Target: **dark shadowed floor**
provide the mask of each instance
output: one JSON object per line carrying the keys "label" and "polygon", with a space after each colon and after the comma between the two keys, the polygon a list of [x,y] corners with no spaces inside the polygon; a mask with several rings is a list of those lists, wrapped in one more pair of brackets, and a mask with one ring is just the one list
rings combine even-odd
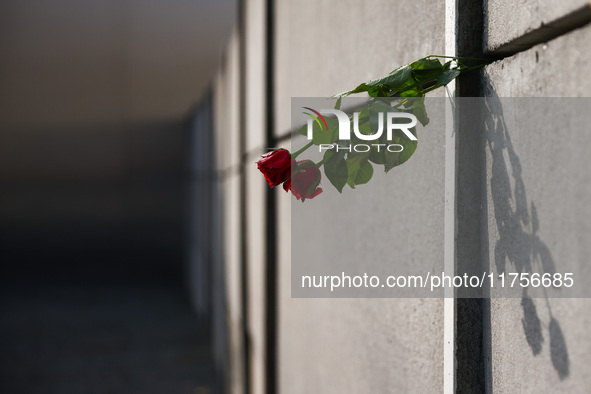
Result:
{"label": "dark shadowed floor", "polygon": [[154,394],[174,393],[207,394],[213,379],[206,331],[195,317],[186,296],[180,287],[170,284],[131,284],[112,285],[97,283],[88,285],[51,284],[4,285],[0,291],[0,394],[85,394],[97,393]]}

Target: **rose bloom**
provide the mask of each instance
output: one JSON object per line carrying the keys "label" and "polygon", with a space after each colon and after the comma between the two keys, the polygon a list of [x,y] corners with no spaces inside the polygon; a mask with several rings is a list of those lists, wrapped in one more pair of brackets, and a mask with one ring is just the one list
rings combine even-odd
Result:
{"label": "rose bloom", "polygon": [[321,179],[320,169],[310,160],[298,161],[297,166],[294,166],[294,170],[291,178],[286,181],[283,186],[286,191],[291,190],[293,195],[303,202],[304,202],[306,198],[311,199],[320,194],[323,190],[318,187]]}
{"label": "rose bloom", "polygon": [[271,188],[284,182],[290,178],[291,174],[291,168],[296,165],[294,160],[292,160],[289,151],[285,149],[277,149],[263,155],[257,163],[258,168],[264,175]]}

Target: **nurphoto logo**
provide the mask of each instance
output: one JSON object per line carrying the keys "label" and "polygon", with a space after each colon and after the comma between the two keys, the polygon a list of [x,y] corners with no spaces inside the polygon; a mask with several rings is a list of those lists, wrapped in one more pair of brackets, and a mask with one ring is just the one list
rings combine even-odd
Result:
{"label": "nurphoto logo", "polygon": [[[343,111],[335,109],[323,109],[317,111],[309,107],[302,107],[311,112],[303,112],[310,117],[307,122],[307,140],[313,140],[313,126],[315,121],[319,127],[321,132],[330,132],[329,128],[324,115],[334,115],[338,122],[338,140],[343,141],[351,140],[351,122],[353,125],[353,132],[356,139],[363,141],[375,141],[381,138],[384,132],[384,123],[385,121],[386,141],[393,141],[394,130],[400,130],[410,141],[417,141],[417,137],[411,133],[410,129],[416,126],[417,122],[416,116],[412,114],[404,112],[377,112],[377,130],[370,133],[365,133],[360,131],[359,122],[359,112],[353,112],[352,123],[349,115]],[[394,143],[361,143],[346,145],[332,143],[330,144],[319,144],[319,151],[328,150],[342,151],[363,153],[364,152],[369,152],[374,146],[377,151],[386,150],[393,153],[400,152],[404,149],[403,145]],[[400,123],[396,123],[396,119],[410,120],[410,122]]]}

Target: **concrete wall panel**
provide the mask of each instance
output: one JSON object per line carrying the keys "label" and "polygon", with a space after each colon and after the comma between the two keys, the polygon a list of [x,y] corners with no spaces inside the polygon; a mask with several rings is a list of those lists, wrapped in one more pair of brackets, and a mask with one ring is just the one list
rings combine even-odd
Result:
{"label": "concrete wall panel", "polygon": [[563,0],[559,1],[537,0],[524,0],[520,1],[506,0],[489,0],[484,2],[485,17],[484,30],[484,47],[485,51],[493,51],[503,45],[525,34],[542,27],[547,24],[584,6],[588,6],[587,2],[579,0]]}
{"label": "concrete wall panel", "polygon": [[242,334],[243,326],[241,281],[240,226],[240,215],[239,204],[241,195],[240,190],[240,175],[232,174],[224,180],[224,238],[225,252],[224,256],[226,289],[227,293],[226,299],[227,303],[226,307],[229,324],[229,330],[230,372],[229,392],[233,394],[243,393],[243,373]]}
{"label": "concrete wall panel", "polygon": [[[320,392],[329,393],[379,392],[384,393],[413,392],[441,392],[443,384],[443,301],[434,299],[291,299],[291,273],[285,222],[290,204],[301,203],[279,191],[281,237],[280,298],[280,393]],[[442,54],[444,47],[444,4],[425,1],[374,1],[368,2],[346,1],[279,1],[277,5],[276,92],[276,133],[281,136],[290,130],[290,97],[301,96],[328,96],[349,89],[363,81],[383,75],[397,67],[429,54]],[[417,222],[421,228],[395,225],[390,230],[391,239],[406,239],[424,235],[437,246],[428,250],[435,250],[418,258],[443,260],[443,134],[429,140],[424,139],[419,150],[439,163],[433,172],[418,155],[401,168],[401,172],[387,174],[388,180],[404,186],[413,177],[404,170],[420,173],[434,200],[416,202]],[[394,217],[405,216],[401,206],[388,213]],[[313,203],[305,202],[314,215],[322,215]],[[418,201],[421,196],[413,194],[405,199]],[[383,259],[388,257],[371,255],[370,259]],[[326,180],[324,188],[333,188]],[[336,260],[340,251],[334,251]]]}
{"label": "concrete wall panel", "polygon": [[245,78],[245,88],[246,92],[245,103],[246,151],[250,152],[265,145],[265,118],[264,114],[265,108],[266,68],[265,66],[266,46],[266,21],[265,16],[266,8],[264,0],[250,0],[245,2]]}
{"label": "concrete wall panel", "polygon": [[[306,392],[350,393],[357,392],[441,392],[443,387],[443,299],[290,299],[291,271],[289,263],[303,265],[303,261],[282,261],[280,354],[281,378],[281,392],[291,393]],[[440,127],[420,140],[418,151],[408,162],[385,175],[376,168],[373,181],[383,186],[362,185],[355,190],[347,188],[340,196],[325,179],[323,187],[326,191],[313,200],[302,203],[282,194],[279,200],[292,199],[291,232],[306,226],[313,234],[348,233],[361,232],[370,241],[342,246],[335,237],[322,237],[322,252],[317,245],[302,245],[297,234],[292,234],[291,248],[305,247],[325,254],[326,264],[344,265],[351,254],[360,259],[359,264],[371,274],[381,274],[378,269],[393,273],[406,263],[422,266],[441,267],[443,256],[443,185],[444,137]]]}
{"label": "concrete wall panel", "polygon": [[[511,123],[512,109],[505,106],[503,114],[498,108],[495,113],[497,127],[486,131],[486,221],[483,229],[486,242],[483,258],[493,266],[514,272],[537,266],[540,256],[558,272],[571,265],[586,266],[591,250],[588,241],[591,231],[588,219],[591,215],[591,177],[588,170],[588,148],[591,144],[587,126],[569,124],[565,130],[560,108],[556,108],[556,115],[540,113],[527,121],[533,124],[540,123],[537,133],[526,132],[532,128],[502,126]],[[584,393],[591,387],[591,374],[588,366],[591,361],[591,343],[588,339],[588,329],[591,318],[591,299],[530,298],[525,291],[520,299],[491,299],[490,324],[490,386],[497,392],[561,392]],[[498,97],[526,96],[535,97],[562,96],[588,96],[590,83],[576,71],[591,60],[585,45],[591,37],[591,28],[587,27],[493,64],[485,72],[485,93],[491,103],[501,104]]]}
{"label": "concrete wall panel", "polygon": [[[486,68],[485,89],[492,90],[500,97],[580,97],[589,96],[589,82],[578,70],[584,70],[591,60],[591,56],[585,44],[591,39],[591,26],[586,26],[544,44],[538,45],[528,50],[494,63]],[[485,92],[486,96],[491,94]]]}
{"label": "concrete wall panel", "polygon": [[217,165],[218,169],[224,171],[236,171],[240,158],[240,154],[239,150],[240,146],[239,101],[240,97],[239,91],[240,87],[239,72],[239,42],[238,33],[235,29],[224,52],[222,66],[220,72],[221,80],[216,82],[213,88],[215,97],[219,102],[216,115],[216,143]]}
{"label": "concrete wall panel", "polygon": [[444,54],[444,2],[420,1],[387,1],[377,0],[362,2],[351,0],[331,0],[323,1],[307,0],[287,1],[277,1],[276,12],[276,106],[277,112],[275,133],[282,135],[289,131],[289,107],[291,97],[326,97],[351,89],[362,82],[385,75],[394,69],[430,54]]}
{"label": "concrete wall panel", "polygon": [[254,164],[259,155],[252,155],[248,157],[245,173],[241,176],[246,176],[247,188],[247,205],[246,209],[247,227],[246,231],[248,248],[247,257],[248,303],[248,330],[250,353],[251,389],[253,393],[263,393],[265,389],[265,346],[266,342],[265,329],[265,276],[266,268],[265,215],[266,193],[267,183]]}

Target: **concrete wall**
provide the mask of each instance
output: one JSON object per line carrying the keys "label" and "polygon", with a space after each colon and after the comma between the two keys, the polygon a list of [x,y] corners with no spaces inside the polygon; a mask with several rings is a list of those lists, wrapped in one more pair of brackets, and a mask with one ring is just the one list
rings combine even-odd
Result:
{"label": "concrete wall", "polygon": [[0,101],[2,109],[0,127],[21,128],[43,128],[48,126],[69,124],[79,126],[93,122],[149,121],[184,117],[208,84],[212,75],[197,71],[213,69],[218,63],[218,47],[227,40],[229,28],[233,22],[235,13],[233,1],[201,2],[171,1],[165,4],[159,1],[113,0],[85,1],[60,0],[50,3],[35,0],[25,3],[18,1],[3,1],[0,5],[0,48],[3,54]]}
{"label": "concrete wall", "polygon": [[229,322],[228,326],[230,366],[229,387],[232,393],[241,392],[244,382],[242,338],[244,323],[243,312],[241,306],[241,276],[240,199],[242,195],[240,188],[239,167],[240,159],[239,120],[240,59],[238,33],[234,31],[227,49],[225,57],[225,77],[227,81],[227,85],[223,95],[225,115],[220,118],[221,123],[217,126],[216,131],[217,135],[221,135],[223,139],[218,145],[218,153],[220,174],[223,178],[223,193],[222,197],[224,206],[223,214],[224,222],[223,228],[224,234],[224,257],[226,292],[227,301],[225,307]]}
{"label": "concrete wall", "polygon": [[262,0],[253,0],[244,3],[244,15],[245,19],[244,30],[244,73],[245,77],[244,116],[243,132],[245,133],[245,141],[242,152],[244,169],[241,175],[245,180],[243,193],[246,200],[245,213],[246,225],[245,229],[246,255],[246,295],[248,300],[246,333],[248,344],[248,365],[250,376],[250,389],[252,393],[266,391],[265,363],[266,359],[265,305],[266,241],[265,215],[266,197],[266,182],[260,175],[254,163],[262,153],[266,152],[265,122],[266,118],[265,112],[267,71],[265,66],[266,52],[266,2]]}
{"label": "concrete wall", "polygon": [[[228,334],[230,359],[227,363],[231,392],[274,392],[269,379],[268,360],[277,364],[277,390],[282,393],[443,392],[445,360],[444,349],[444,300],[438,299],[291,299],[291,265],[295,199],[276,189],[278,294],[266,294],[265,274],[274,257],[266,255],[269,237],[266,231],[266,186],[254,163],[270,142],[265,135],[266,82],[273,81],[274,146],[290,147],[290,97],[332,95],[429,54],[443,54],[450,42],[498,59],[477,75],[458,81],[459,93],[479,87],[492,112],[483,112],[481,130],[460,123],[459,138],[480,133],[456,145],[460,151],[454,168],[446,168],[445,138],[441,132],[422,139],[414,159],[382,179],[397,186],[375,204],[387,204],[390,199],[405,199],[407,205],[389,205],[385,211],[360,213],[359,219],[375,224],[385,217],[400,218],[412,210],[414,219],[381,230],[399,243],[396,254],[401,258],[441,262],[450,244],[444,244],[446,171],[458,173],[456,216],[449,218],[464,233],[472,230],[474,238],[451,241],[459,262],[479,258],[486,269],[515,271],[540,262],[583,264],[588,255],[590,182],[585,151],[591,143],[583,126],[569,134],[530,135],[511,125],[500,131],[489,126],[500,119],[498,104],[506,97],[588,96],[583,70],[590,59],[585,46],[591,33],[590,26],[565,33],[565,26],[575,21],[569,16],[560,29],[542,35],[551,41],[518,51],[513,43],[529,33],[528,43],[536,40],[536,30],[584,6],[574,1],[552,4],[548,1],[519,3],[492,0],[457,8],[458,23],[446,21],[445,2],[413,1],[274,1],[272,70],[266,70],[266,1],[243,1],[243,24],[226,51],[226,65],[215,84],[218,156],[228,156],[217,164],[223,173],[225,310],[229,320]],[[585,299],[532,298],[526,293],[522,297],[458,304],[455,328],[458,361],[448,392],[584,392],[591,384],[588,366],[591,343],[586,337],[591,302]],[[277,352],[272,360],[265,359],[273,332],[266,332],[269,296],[277,300]],[[328,209],[320,198],[306,203],[303,215],[316,220]],[[370,261],[391,258],[383,248],[368,248]],[[336,248],[330,250],[335,261],[345,253]],[[342,228],[346,223],[337,217],[330,225]],[[473,353],[472,366],[462,356]],[[446,2],[449,9],[463,2]],[[469,13],[481,7],[473,19]]]}
{"label": "concrete wall", "polygon": [[[184,247],[185,195],[188,144],[185,120],[211,80],[210,70],[219,64],[219,47],[226,39],[235,14],[233,1],[214,2],[110,0],[87,1],[59,0],[51,2],[33,0],[28,2],[5,0],[0,3],[0,178],[2,192],[0,198],[0,235],[5,263],[14,268],[12,273],[5,272],[5,276],[40,277],[56,272],[63,276],[98,278],[178,277],[181,273],[182,251]],[[112,257],[116,252],[138,263],[124,264]],[[35,271],[20,262],[28,257],[39,263]],[[81,256],[101,259],[97,264],[80,264]]]}
{"label": "concrete wall", "polygon": [[[291,299],[291,254],[286,252],[292,236],[289,204],[302,204],[279,190],[279,222],[281,234],[279,314],[279,393],[320,392],[333,393],[376,392],[386,393],[409,392],[439,392],[443,384],[443,301],[435,299]],[[425,55],[444,52],[444,34],[443,3],[404,1],[395,2],[385,1],[359,2],[355,1],[278,1],[277,5],[276,94],[276,134],[283,135],[291,128],[290,113],[291,97],[328,96],[349,89],[362,81],[375,78]],[[396,252],[396,258],[403,259],[415,251],[412,240],[420,239],[431,247],[422,250],[418,259],[442,261],[443,252],[443,133],[434,138],[422,140],[419,152],[401,171],[386,174],[383,180],[404,190],[413,189],[412,179],[423,178],[431,191],[416,191],[417,195],[429,194],[428,198],[415,200],[410,206],[389,206],[387,199],[406,199],[400,192],[382,196],[373,203],[388,205],[387,216],[393,218],[401,217],[412,210],[416,226],[397,226],[395,219],[388,232],[392,239],[404,239]],[[331,202],[329,182],[323,180],[326,195],[305,203],[305,216],[315,223],[314,218],[335,217],[320,199]],[[359,212],[364,224],[379,220],[384,211]],[[386,250],[377,248],[366,258],[377,261],[391,258]],[[332,220],[324,224],[336,230],[350,224],[344,219],[337,224]],[[331,258],[337,261],[348,251],[331,249]],[[319,233],[324,231],[311,224]]]}
{"label": "concrete wall", "polygon": [[[484,130],[485,171],[482,175],[486,181],[483,230],[483,259],[490,262],[491,269],[515,272],[534,270],[541,263],[560,272],[573,265],[586,265],[591,249],[588,241],[591,230],[589,223],[591,195],[588,149],[591,144],[587,125],[562,127],[564,109],[556,108],[556,115],[539,114],[540,119],[530,119],[541,123],[537,133],[531,133],[532,128],[508,127],[488,128]],[[490,345],[488,357],[488,386],[495,392],[556,392],[585,393],[591,386],[590,354],[591,346],[587,330],[591,321],[591,299],[530,298],[525,292],[523,298],[490,300]],[[504,97],[589,97],[590,81],[575,71],[591,60],[586,44],[591,38],[591,26],[586,26],[491,64],[483,73],[484,94],[488,102],[498,105],[489,117],[505,122],[503,117],[514,112],[501,106]],[[495,26],[488,26],[496,32],[489,36],[488,47],[493,48],[514,38],[516,33],[561,16],[570,8],[582,5],[578,2],[539,2],[537,9],[544,15],[533,14],[531,18],[519,19],[521,13],[501,12],[500,2],[495,2],[489,12],[491,20],[502,20]]]}

